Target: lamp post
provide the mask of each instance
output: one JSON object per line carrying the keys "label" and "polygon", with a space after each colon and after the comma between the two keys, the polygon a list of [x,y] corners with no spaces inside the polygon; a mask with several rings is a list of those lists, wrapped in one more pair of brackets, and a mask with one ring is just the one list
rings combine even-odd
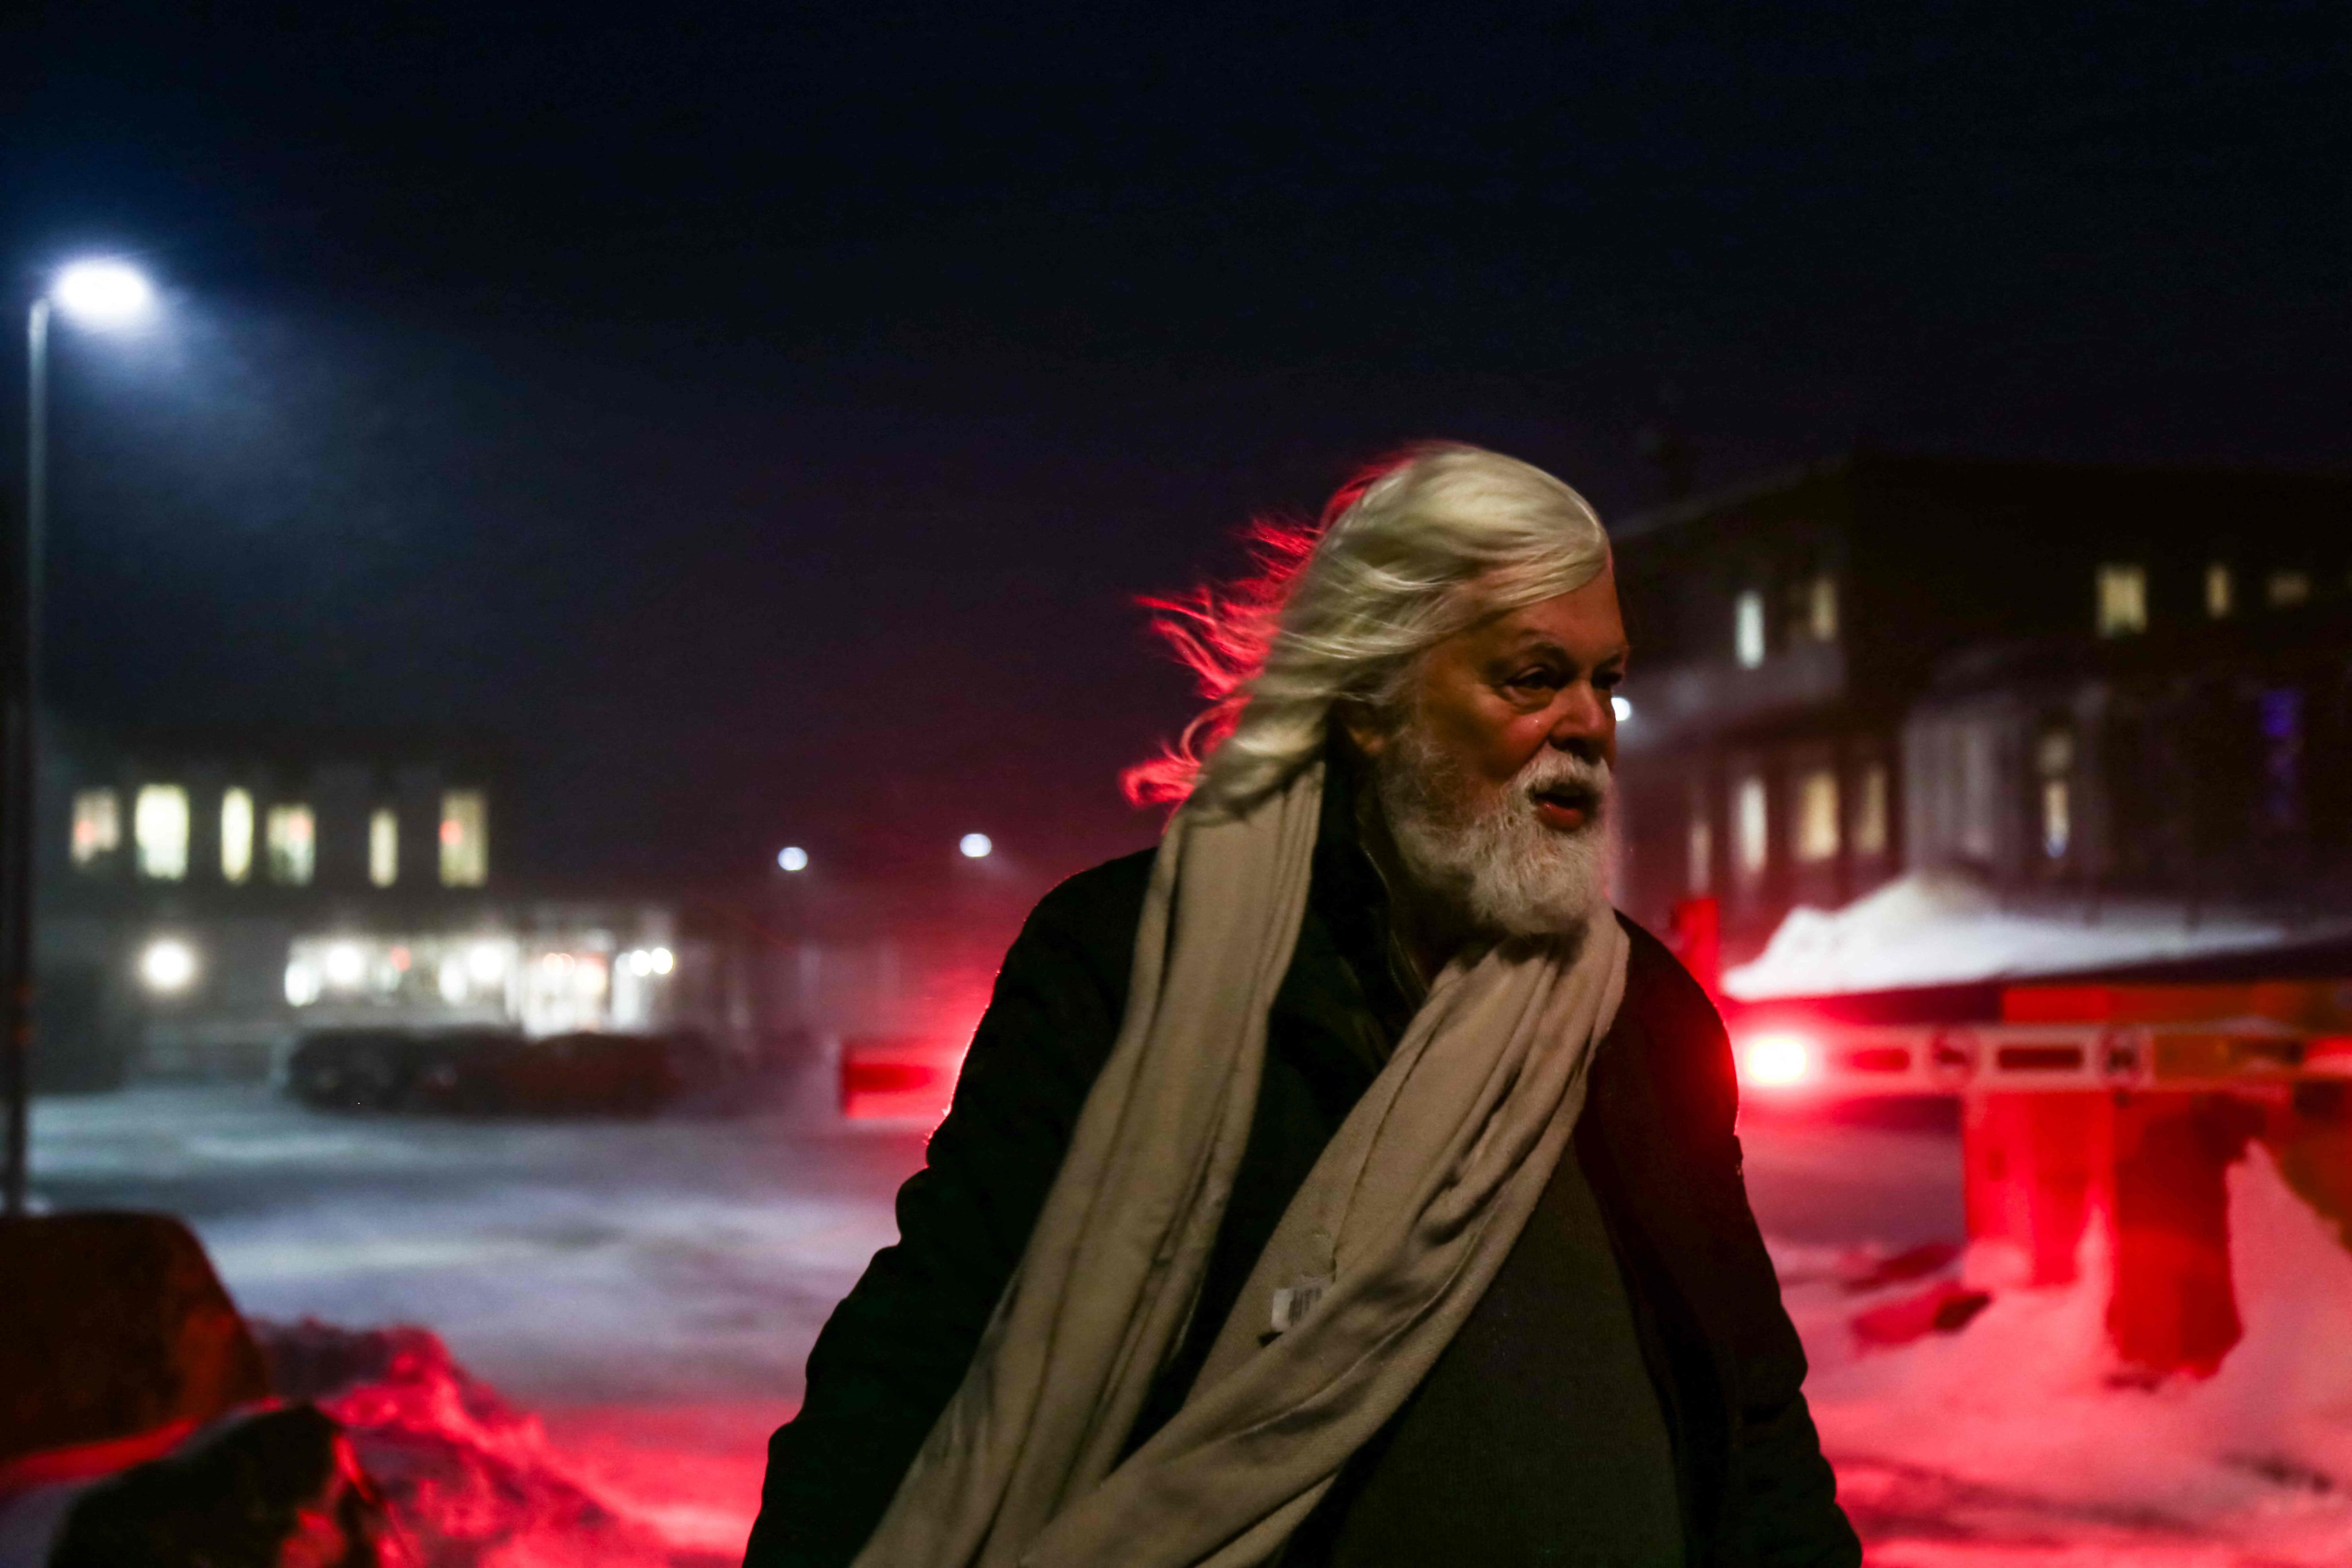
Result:
{"label": "lamp post", "polygon": [[153,290],[139,270],[118,259],[88,259],[60,268],[31,302],[27,314],[27,399],[26,517],[15,578],[15,646],[6,666],[4,758],[0,758],[0,1077],[5,1079],[6,1132],[5,1173],[0,1173],[0,1205],[9,1216],[25,1213],[28,1145],[29,1060],[35,1026],[36,732],[41,646],[40,616],[47,502],[47,360],[53,308],[71,321],[100,328],[131,326],[153,307]]}

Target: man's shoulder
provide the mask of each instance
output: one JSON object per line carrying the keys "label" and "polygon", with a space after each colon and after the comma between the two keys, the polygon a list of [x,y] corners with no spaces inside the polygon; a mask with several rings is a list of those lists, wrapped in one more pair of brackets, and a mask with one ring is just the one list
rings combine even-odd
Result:
{"label": "man's shoulder", "polygon": [[1139,921],[1156,855],[1156,848],[1145,848],[1099,864],[1068,877],[1046,893],[1033,910],[1029,922],[1061,929],[1096,929],[1107,924],[1123,928],[1129,937]]}
{"label": "man's shoulder", "polygon": [[1034,908],[1024,927],[1013,955],[1051,953],[1078,960],[1105,984],[1123,997],[1156,850],[1148,848],[1096,866],[1069,877],[1047,892]]}
{"label": "man's shoulder", "polygon": [[1720,1033],[1723,1024],[1712,999],[1664,941],[1620,910],[1615,916],[1629,938],[1626,984],[1622,1008],[1642,1017],[1651,1029],[1678,1036],[1696,1034],[1703,1037]]}

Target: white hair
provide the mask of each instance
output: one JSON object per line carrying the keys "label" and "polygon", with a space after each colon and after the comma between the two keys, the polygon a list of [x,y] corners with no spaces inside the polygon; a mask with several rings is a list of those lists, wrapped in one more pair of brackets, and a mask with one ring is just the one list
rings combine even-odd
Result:
{"label": "white hair", "polygon": [[1444,639],[1492,617],[1581,587],[1609,568],[1609,540],[1594,510],[1576,491],[1547,472],[1517,459],[1467,445],[1433,442],[1344,486],[1314,528],[1260,523],[1252,532],[1261,568],[1255,576],[1221,589],[1203,588],[1182,599],[1147,601],[1162,613],[1156,625],[1198,674],[1210,704],[1164,754],[1128,772],[1128,790],[1138,800],[1192,800],[1220,811],[1242,812],[1278,789],[1324,752],[1333,704],[1351,699],[1391,710],[1418,657]]}

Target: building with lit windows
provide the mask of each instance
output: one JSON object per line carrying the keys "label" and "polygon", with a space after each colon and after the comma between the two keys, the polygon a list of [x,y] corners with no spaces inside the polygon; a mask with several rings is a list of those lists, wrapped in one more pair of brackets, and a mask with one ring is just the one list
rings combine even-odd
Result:
{"label": "building with lit windows", "polygon": [[492,752],[462,737],[257,730],[120,730],[50,720],[44,727],[39,803],[39,993],[34,1078],[43,1089],[104,1089],[133,1078],[256,1078],[275,1070],[307,1036],[544,1038],[595,1032],[686,1035],[741,1064],[762,1064],[828,1101],[845,1059],[876,1048],[959,1060],[1006,944],[1051,879],[981,832],[942,836],[928,861],[865,858],[860,870],[802,848],[728,886],[661,889],[530,885],[502,868],[497,847],[513,794]]}
{"label": "building with lit windows", "polygon": [[44,726],[38,809],[39,985],[37,1080],[58,1088],[102,1086],[132,1073],[253,1074],[266,1070],[303,1030],[331,1026],[488,1026],[534,1033],[656,1023],[677,961],[668,911],[635,903],[554,902],[528,897],[499,878],[494,846],[502,773],[484,747],[450,737],[219,730],[113,730],[53,720]]}
{"label": "building with lit windows", "polygon": [[1681,501],[1616,526],[1616,568],[1635,655],[1620,729],[1623,903],[1641,919],[1663,923],[1679,899],[1717,899],[1727,955],[1752,953],[1793,905],[1836,907],[1912,868],[1962,868],[2004,895],[2130,896],[2352,908],[2352,479],[1853,455]]}

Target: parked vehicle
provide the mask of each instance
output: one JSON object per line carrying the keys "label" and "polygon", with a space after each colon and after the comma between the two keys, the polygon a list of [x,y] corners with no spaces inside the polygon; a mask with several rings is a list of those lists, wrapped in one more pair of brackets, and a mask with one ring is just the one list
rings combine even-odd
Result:
{"label": "parked vehicle", "polygon": [[287,1093],[312,1106],[337,1111],[415,1111],[479,1115],[648,1115],[673,1102],[687,1089],[722,1075],[725,1067],[702,1037],[690,1031],[660,1035],[573,1032],[528,1039],[520,1033],[482,1028],[423,1031],[361,1027],[322,1029],[305,1036],[286,1061],[281,1082]]}

